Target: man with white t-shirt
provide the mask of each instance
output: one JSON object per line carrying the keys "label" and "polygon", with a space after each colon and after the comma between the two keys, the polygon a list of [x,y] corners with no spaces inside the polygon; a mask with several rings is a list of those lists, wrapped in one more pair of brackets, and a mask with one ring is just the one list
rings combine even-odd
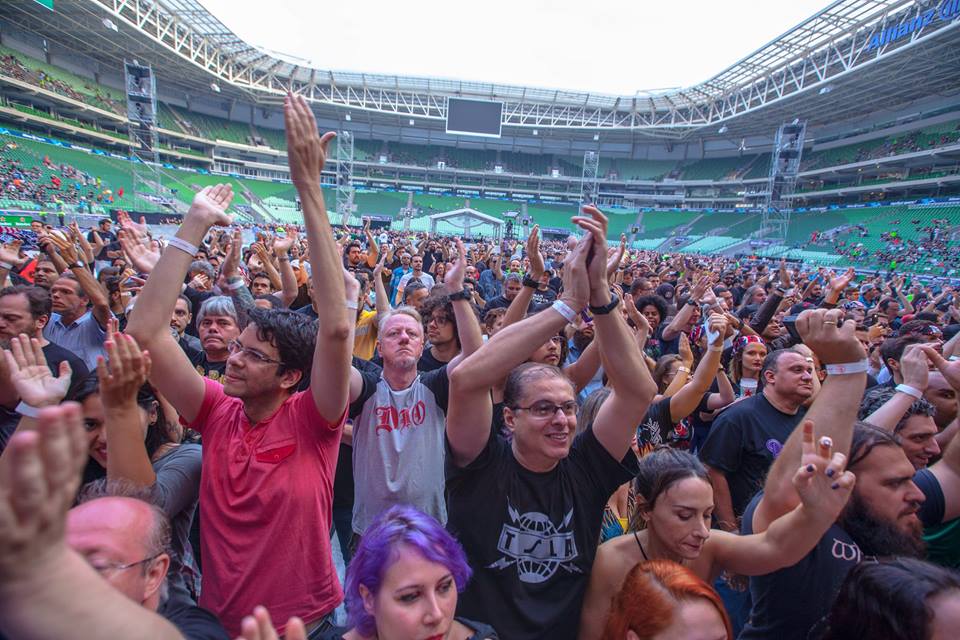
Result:
{"label": "man with white t-shirt", "polygon": [[397,302],[399,303],[403,298],[403,292],[407,285],[412,280],[418,280],[427,288],[428,292],[435,286],[435,280],[430,274],[423,271],[423,256],[419,255],[414,255],[411,261],[412,271],[402,276],[399,281],[397,288]]}
{"label": "man with white t-shirt", "polygon": [[445,454],[444,435],[448,388],[448,373],[482,344],[481,330],[467,292],[462,289],[466,265],[466,252],[462,243],[458,242],[459,255],[454,265],[447,274],[444,285],[451,300],[461,345],[461,353],[443,367],[426,373],[418,373],[417,364],[424,349],[424,328],[420,315],[412,307],[400,307],[385,314],[380,319],[379,339],[383,368],[379,375],[352,368],[350,385],[350,417],[353,422],[353,459],[356,496],[352,524],[355,535],[362,535],[375,516],[389,505],[400,503],[411,504],[442,522],[446,521],[443,460]]}

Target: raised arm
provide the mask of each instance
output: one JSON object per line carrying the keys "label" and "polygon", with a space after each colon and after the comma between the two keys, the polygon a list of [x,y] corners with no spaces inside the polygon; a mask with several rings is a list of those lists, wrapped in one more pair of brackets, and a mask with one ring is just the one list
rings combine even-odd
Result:
{"label": "raised arm", "polygon": [[798,562],[816,546],[822,536],[836,520],[849,498],[855,483],[855,476],[845,469],[846,457],[841,454],[833,456],[831,447],[815,444],[812,422],[803,423],[802,432],[803,462],[793,476],[793,485],[800,496],[801,504],[789,512],[773,521],[764,532],[743,536],[721,531],[713,532],[708,543],[716,573],[721,569],[742,575],[763,575]]}
{"label": "raised arm", "polygon": [[[850,319],[841,326],[837,324],[842,317],[842,311],[817,309],[803,312],[797,320],[796,326],[805,344],[810,347],[825,365],[850,364],[855,373],[830,373],[805,417],[814,424],[821,437],[829,437],[836,453],[849,454],[853,430],[866,382],[865,367],[861,365],[865,359],[865,352],[854,333],[855,323]],[[796,507],[800,499],[791,481],[795,469],[799,466],[802,455],[802,430],[796,428],[786,442],[783,449],[771,468],[764,487],[764,496],[754,514],[753,531],[761,532],[774,520]]]}
{"label": "raised arm", "polygon": [[[526,251],[530,264],[530,269],[524,280],[530,279],[538,282],[545,270],[543,257],[539,250],[539,225],[534,225],[528,236],[526,244]],[[501,327],[506,327],[523,319],[527,313],[535,288],[524,284],[520,291],[511,302],[503,318]]]}
{"label": "raised arm", "polygon": [[73,274],[91,305],[92,314],[102,329],[106,328],[108,320],[113,317],[110,307],[108,294],[96,279],[90,270],[79,257],[76,246],[72,240],[66,240],[54,235],[52,239],[59,249],[60,254]]}
{"label": "raised arm", "polygon": [[299,292],[295,274],[290,263],[289,251],[292,245],[297,241],[298,233],[295,226],[287,225],[285,239],[275,238],[273,244],[273,252],[279,264],[278,269],[281,283],[280,298],[284,307],[288,309],[297,297]]}
{"label": "raised arm", "polygon": [[711,332],[717,332],[715,339],[709,346],[696,368],[692,380],[671,396],[670,404],[671,426],[691,414],[701,402],[703,396],[709,389],[717,375],[723,350],[723,343],[726,326],[726,318],[721,314],[712,314],[708,320],[708,325]]}
{"label": "raised arm", "polygon": [[569,254],[564,271],[564,290],[559,304],[503,329],[457,367],[450,375],[450,398],[447,411],[446,434],[456,465],[465,466],[478,457],[489,437],[492,417],[492,404],[490,389],[504,379],[513,368],[527,360],[537,348],[563,328],[569,321],[567,315],[578,313],[585,307],[589,296],[589,286],[586,274],[586,259],[589,248],[589,236],[585,236]]}
{"label": "raised arm", "polygon": [[[450,362],[447,366],[448,376],[466,358],[478,350],[483,343],[481,328],[475,311],[469,298],[458,298],[451,301],[457,325],[457,329],[461,350]],[[446,275],[443,285],[448,295],[459,294],[464,290],[463,283],[466,266],[466,250],[460,239],[456,241],[458,253],[457,259]]]}
{"label": "raised arm", "polygon": [[110,325],[105,345],[109,358],[106,362],[102,356],[98,358],[97,372],[104,413],[104,426],[109,454],[107,462],[107,479],[123,479],[142,486],[153,486],[156,481],[156,475],[144,443],[144,435],[141,430],[139,408],[136,401],[138,391],[149,375],[150,369],[150,352],[142,351],[131,336],[117,333],[113,321]]}
{"label": "raised arm", "polygon": [[[68,361],[61,361],[59,368],[59,377],[54,377],[50,371],[39,340],[21,334],[10,339],[10,348],[2,353],[5,368],[8,372],[8,381],[14,396],[25,404],[35,409],[57,405],[64,399],[70,386],[71,378],[71,370]],[[28,431],[36,428],[36,418],[26,414],[33,411],[25,411],[17,425],[16,432]],[[0,477],[10,455],[10,447],[0,453]]]}
{"label": "raised arm", "polygon": [[590,304],[594,309],[595,334],[598,341],[605,374],[612,391],[600,409],[593,426],[594,435],[611,456],[619,460],[626,454],[635,431],[656,392],[656,387],[644,362],[642,354],[622,313],[599,313],[596,308],[609,306],[612,296],[606,275],[607,265],[606,239],[608,222],[607,217],[593,206],[583,206],[583,213],[588,215],[574,217],[573,221],[587,232],[592,241],[592,254],[588,267],[590,294]]}
{"label": "raised arm", "polygon": [[370,219],[368,218],[365,222],[363,231],[367,241],[367,257],[366,261],[368,267],[373,268],[377,263],[379,259],[380,249],[372,232],[370,226]]}
{"label": "raised arm", "polygon": [[348,301],[343,275],[343,266],[338,253],[320,185],[320,177],[325,163],[328,147],[335,136],[332,132],[319,136],[314,115],[303,96],[287,95],[284,111],[291,178],[301,200],[310,252],[310,260],[314,297],[324,302],[317,305],[318,321],[318,332],[312,367],[310,389],[318,411],[328,422],[335,422],[341,418],[348,403],[351,372],[352,330],[355,323],[356,294]]}
{"label": "raised arm", "polygon": [[[916,396],[897,390],[895,394],[881,406],[863,420],[877,427],[893,433],[897,425],[916,400]],[[930,361],[922,348],[917,344],[907,346],[900,361],[904,384],[915,389],[922,394],[927,389]]]}
{"label": "raised arm", "polygon": [[705,293],[710,284],[710,279],[709,275],[704,275],[699,277],[696,283],[691,290],[688,302],[678,309],[676,314],[670,323],[662,332],[662,338],[665,340],[671,340],[681,333],[684,326],[688,323],[693,312],[694,306],[698,303]]}
{"label": "raised arm", "polygon": [[225,212],[233,197],[232,188],[228,183],[205,188],[197,193],[175,236],[176,240],[164,251],[139,296],[125,331],[135,338],[139,345],[153,353],[150,380],[165,397],[169,399],[184,420],[192,422],[200,411],[205,391],[203,379],[194,368],[171,334],[169,324],[183,282],[195,253],[193,248],[198,246],[213,225],[225,226],[231,224],[231,219]]}
{"label": "raised arm", "polygon": [[[6,490],[0,493],[0,634],[19,640],[45,640],[75,636],[83,628],[83,636],[92,640],[123,638],[134,640],[177,640],[183,637],[171,623],[109,585],[82,557],[67,546],[65,538],[66,514],[75,496],[86,459],[86,439],[80,405],[69,403],[63,406],[46,408],[39,414],[36,432],[15,434],[9,443],[10,465],[0,482]],[[86,598],[94,598],[98,605],[92,608]]]}
{"label": "raised arm", "polygon": [[387,259],[387,252],[380,254],[380,258],[373,270],[373,275],[375,294],[375,304],[378,317],[382,317],[385,314],[390,311],[391,307],[388,295],[383,280],[383,273],[385,262]]}
{"label": "raised arm", "polygon": [[[945,450],[941,459],[930,468],[940,485],[944,496],[945,503],[944,522],[960,517],[960,437],[953,437]],[[927,357],[941,373],[955,391],[960,392],[960,361],[949,361],[943,358],[934,348],[924,345],[923,348]]]}

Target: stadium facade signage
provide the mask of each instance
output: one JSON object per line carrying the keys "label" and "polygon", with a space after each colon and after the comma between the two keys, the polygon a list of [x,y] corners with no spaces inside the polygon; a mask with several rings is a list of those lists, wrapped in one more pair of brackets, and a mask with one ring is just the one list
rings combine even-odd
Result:
{"label": "stadium facade signage", "polygon": [[960,15],[960,0],[945,0],[935,9],[929,9],[912,18],[874,33],[871,37],[867,47],[868,51],[890,44],[901,38],[924,28],[936,20],[946,22],[951,21]]}

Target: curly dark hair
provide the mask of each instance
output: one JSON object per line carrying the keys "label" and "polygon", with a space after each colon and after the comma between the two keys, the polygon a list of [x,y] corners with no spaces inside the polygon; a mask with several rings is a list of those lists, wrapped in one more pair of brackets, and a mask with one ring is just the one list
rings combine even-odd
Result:
{"label": "curly dark hair", "polygon": [[457,328],[456,316],[454,314],[452,302],[446,293],[431,293],[423,302],[420,309],[420,313],[423,321],[424,331],[426,332],[431,317],[435,311],[441,310],[452,325],[454,330],[454,337],[459,348],[460,344]]}
{"label": "curly dark hair", "polygon": [[277,376],[291,370],[300,371],[304,379],[309,376],[316,343],[317,321],[289,309],[262,309],[255,307],[248,310],[249,323],[255,325],[258,339],[272,344],[279,351],[279,358],[282,363],[279,367]]}
{"label": "curly dark hair", "polygon": [[668,303],[664,298],[656,294],[639,296],[635,301],[635,305],[638,311],[642,311],[646,306],[652,306],[656,308],[660,317],[660,321],[662,324],[668,315]]}

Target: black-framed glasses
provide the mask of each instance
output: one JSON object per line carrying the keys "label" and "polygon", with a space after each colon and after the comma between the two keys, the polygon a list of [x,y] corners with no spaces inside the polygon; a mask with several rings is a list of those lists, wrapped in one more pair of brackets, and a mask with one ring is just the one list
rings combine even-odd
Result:
{"label": "black-framed glasses", "polygon": [[159,557],[162,553],[162,552],[135,562],[123,564],[110,563],[108,564],[96,564],[87,560],[88,564],[99,574],[103,575],[109,573],[123,571],[152,561]]}
{"label": "black-framed glasses", "polygon": [[558,410],[562,411],[565,416],[572,416],[576,414],[578,407],[578,403],[574,400],[568,401],[561,404],[556,404],[550,401],[542,400],[534,403],[526,407],[516,406],[510,408],[515,411],[527,411],[536,418],[546,418],[554,416]]}
{"label": "black-framed glasses", "polygon": [[244,346],[237,340],[233,340],[228,343],[227,348],[229,354],[232,355],[239,353],[244,357],[257,363],[265,363],[281,365],[284,364],[281,361],[271,358],[253,349]]}

